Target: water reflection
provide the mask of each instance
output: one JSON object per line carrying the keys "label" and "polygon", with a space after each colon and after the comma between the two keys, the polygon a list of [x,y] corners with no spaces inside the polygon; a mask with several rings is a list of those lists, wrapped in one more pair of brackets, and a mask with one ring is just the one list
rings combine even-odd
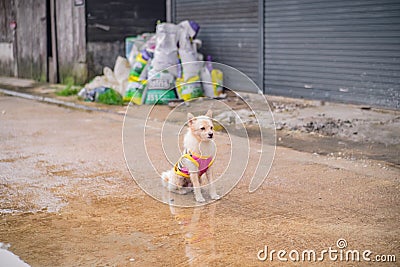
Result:
{"label": "water reflection", "polygon": [[194,266],[198,266],[200,265],[205,266],[212,265],[212,263],[217,257],[215,249],[215,213],[218,202],[215,202],[211,204],[203,206],[191,208],[181,208],[170,205],[170,211],[175,221],[180,227],[185,246],[185,253],[189,265]]}

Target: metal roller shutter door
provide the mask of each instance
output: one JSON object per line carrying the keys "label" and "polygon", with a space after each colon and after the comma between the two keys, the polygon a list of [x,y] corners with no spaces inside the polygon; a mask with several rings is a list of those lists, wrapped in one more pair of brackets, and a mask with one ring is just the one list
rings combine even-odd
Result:
{"label": "metal roller shutter door", "polygon": [[365,104],[399,108],[400,70],[400,2],[396,0],[381,0],[343,1],[321,0],[265,0],[264,5],[264,84],[266,93],[271,94]]}
{"label": "metal roller shutter door", "polygon": [[[262,83],[262,66],[259,60],[262,53],[260,46],[262,26],[259,23],[258,13],[259,9],[259,1],[255,0],[250,1],[230,0],[217,0],[213,1],[209,0],[200,1],[196,0],[175,0],[172,5],[173,21],[178,23],[184,20],[195,20],[200,26],[200,30],[198,38],[202,40],[202,46],[201,51],[205,56],[209,54],[213,57],[213,61],[229,65],[239,70],[244,73],[257,83]],[[251,85],[248,81],[236,80],[234,75],[229,75],[230,80],[229,84],[236,88],[230,88],[245,91],[256,91],[255,87]]]}

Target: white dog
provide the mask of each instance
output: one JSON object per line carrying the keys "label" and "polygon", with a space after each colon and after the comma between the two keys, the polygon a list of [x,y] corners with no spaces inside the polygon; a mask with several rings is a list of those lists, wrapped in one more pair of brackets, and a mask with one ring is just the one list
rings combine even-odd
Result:
{"label": "white dog", "polygon": [[210,188],[209,194],[212,199],[219,199],[220,197],[216,192],[215,186],[213,182],[213,174],[212,167],[216,154],[216,148],[213,139],[214,135],[212,119],[212,112],[210,109],[205,116],[194,117],[191,113],[188,113],[188,131],[184,138],[184,150],[183,154],[175,165],[173,169],[162,173],[161,178],[164,187],[166,187],[169,191],[181,194],[185,194],[192,190],[193,186],[194,195],[197,202],[204,202],[205,200],[201,192],[200,185],[204,184],[204,178],[207,178]]}

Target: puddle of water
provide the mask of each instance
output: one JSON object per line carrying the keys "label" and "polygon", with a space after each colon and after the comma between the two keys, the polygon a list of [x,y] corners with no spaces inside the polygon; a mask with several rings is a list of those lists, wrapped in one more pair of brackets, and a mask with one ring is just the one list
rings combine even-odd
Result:
{"label": "puddle of water", "polygon": [[30,265],[29,265],[20,259],[18,256],[7,250],[10,246],[9,244],[5,244],[0,242],[0,267],[30,267]]}
{"label": "puddle of water", "polygon": [[215,249],[215,238],[214,227],[215,223],[214,220],[217,202],[215,202],[206,206],[202,206],[193,208],[181,208],[170,205],[170,211],[176,222],[180,227],[184,241],[185,246],[184,251],[187,263],[191,266],[198,266],[202,264],[210,264],[219,257]]}
{"label": "puddle of water", "polygon": [[27,153],[23,156],[19,156],[17,152],[4,153],[5,157],[0,162],[0,167],[3,171],[0,175],[0,214],[9,214],[30,212],[35,213],[40,211],[53,212],[57,212],[68,204],[67,201],[57,194],[57,189],[62,187],[68,184],[68,179],[62,171],[66,168],[62,165],[51,165],[46,161],[40,160],[41,156],[34,156]]}

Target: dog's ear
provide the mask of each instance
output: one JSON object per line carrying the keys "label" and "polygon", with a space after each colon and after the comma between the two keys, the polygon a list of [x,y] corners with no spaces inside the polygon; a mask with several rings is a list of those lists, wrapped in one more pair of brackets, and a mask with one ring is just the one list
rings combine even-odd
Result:
{"label": "dog's ear", "polygon": [[195,118],[193,114],[192,113],[188,113],[187,115],[188,123],[190,126],[192,124]]}
{"label": "dog's ear", "polygon": [[205,116],[210,117],[208,118],[212,118],[212,110],[208,110]]}

